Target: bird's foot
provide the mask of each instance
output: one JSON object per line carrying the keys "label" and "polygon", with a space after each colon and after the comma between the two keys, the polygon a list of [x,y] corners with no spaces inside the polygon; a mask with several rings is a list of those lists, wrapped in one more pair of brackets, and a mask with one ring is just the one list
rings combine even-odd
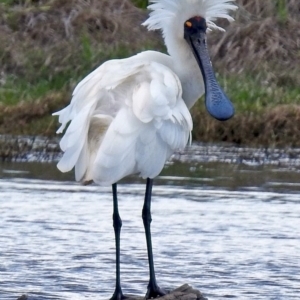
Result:
{"label": "bird's foot", "polygon": [[120,300],[127,299],[127,297],[123,295],[122,290],[120,290],[116,289],[113,295],[110,299],[111,300]]}
{"label": "bird's foot", "polygon": [[167,293],[168,292],[163,289],[161,289],[156,283],[154,284],[149,284],[148,287],[147,292],[145,298],[147,299],[151,299],[160,297],[166,295]]}

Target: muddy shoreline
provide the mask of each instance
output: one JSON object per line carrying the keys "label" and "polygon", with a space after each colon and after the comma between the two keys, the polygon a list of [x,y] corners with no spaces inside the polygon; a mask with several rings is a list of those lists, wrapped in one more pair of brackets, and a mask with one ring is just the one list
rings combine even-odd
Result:
{"label": "muddy shoreline", "polygon": [[52,138],[37,136],[22,136],[4,135],[0,135],[0,157],[1,161],[24,162],[54,162],[58,161],[61,156],[61,152],[59,146],[59,137],[50,137]]}
{"label": "muddy shoreline", "polygon": [[[300,148],[293,148],[289,147],[283,148],[276,148],[258,147],[258,148],[242,146],[238,146],[228,143],[220,143],[218,144],[193,142],[191,146],[187,146],[185,150],[175,153],[172,157],[171,161],[177,161],[193,163],[210,162],[219,162],[235,164],[245,164],[250,166],[269,165],[275,165],[285,167],[300,169]],[[50,138],[38,136],[22,136],[0,135],[0,158],[2,162],[6,161],[17,162],[30,162],[53,163],[57,162],[60,158],[62,154],[59,145],[60,137],[50,137]]]}

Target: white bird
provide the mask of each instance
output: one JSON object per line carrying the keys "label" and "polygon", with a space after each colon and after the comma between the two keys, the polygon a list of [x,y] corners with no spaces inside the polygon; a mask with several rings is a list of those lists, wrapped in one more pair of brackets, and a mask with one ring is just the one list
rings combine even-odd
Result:
{"label": "white bird", "polygon": [[213,22],[218,18],[224,18],[232,22],[229,12],[237,9],[232,0],[150,0],[150,16],[143,24],[150,30],[161,29],[169,55],[154,51],[145,51],[129,58],[107,61],[82,80],[74,90],[71,104],[53,115],[59,115],[59,121],[62,125],[56,133],[62,133],[70,121],[70,123],[60,143],[60,147],[64,153],[58,165],[59,170],[66,172],[75,167],[76,180],[84,182],[93,181],[101,185],[112,185],[114,206],[113,221],[116,243],[116,286],[112,299],[124,299],[120,281],[120,234],[122,223],[118,210],[117,193],[117,182],[128,175],[137,174],[147,180],[145,199],[142,215],[146,234],[150,276],[146,299],[166,294],[156,283],[153,260],[150,229],[151,217],[150,206],[153,179],[161,172],[165,163],[175,151],[184,149],[190,138],[192,127],[192,120],[189,110],[205,91],[205,102],[208,112],[217,120],[227,120],[235,114],[233,106],[217,83],[208,53],[206,41],[206,31],[214,29],[224,30]]}

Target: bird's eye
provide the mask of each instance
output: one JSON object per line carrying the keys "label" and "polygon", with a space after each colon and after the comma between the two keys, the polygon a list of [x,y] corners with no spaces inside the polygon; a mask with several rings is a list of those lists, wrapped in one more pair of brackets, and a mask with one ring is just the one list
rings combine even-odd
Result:
{"label": "bird's eye", "polygon": [[190,21],[186,21],[185,24],[187,27],[192,27],[192,23]]}

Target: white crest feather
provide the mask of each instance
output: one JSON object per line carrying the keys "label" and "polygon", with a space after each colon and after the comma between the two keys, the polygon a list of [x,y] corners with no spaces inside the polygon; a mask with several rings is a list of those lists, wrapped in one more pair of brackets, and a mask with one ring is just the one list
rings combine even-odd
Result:
{"label": "white crest feather", "polygon": [[178,29],[181,33],[183,30],[183,25],[185,21],[195,16],[200,16],[205,18],[209,29],[218,29],[224,31],[224,29],[216,25],[214,21],[219,18],[224,18],[233,22],[233,18],[229,14],[229,12],[237,9],[237,6],[232,3],[236,0],[152,0],[148,1],[151,3],[147,8],[152,11],[149,18],[142,24],[150,30],[162,29],[164,36],[169,30],[176,31],[174,28]]}

